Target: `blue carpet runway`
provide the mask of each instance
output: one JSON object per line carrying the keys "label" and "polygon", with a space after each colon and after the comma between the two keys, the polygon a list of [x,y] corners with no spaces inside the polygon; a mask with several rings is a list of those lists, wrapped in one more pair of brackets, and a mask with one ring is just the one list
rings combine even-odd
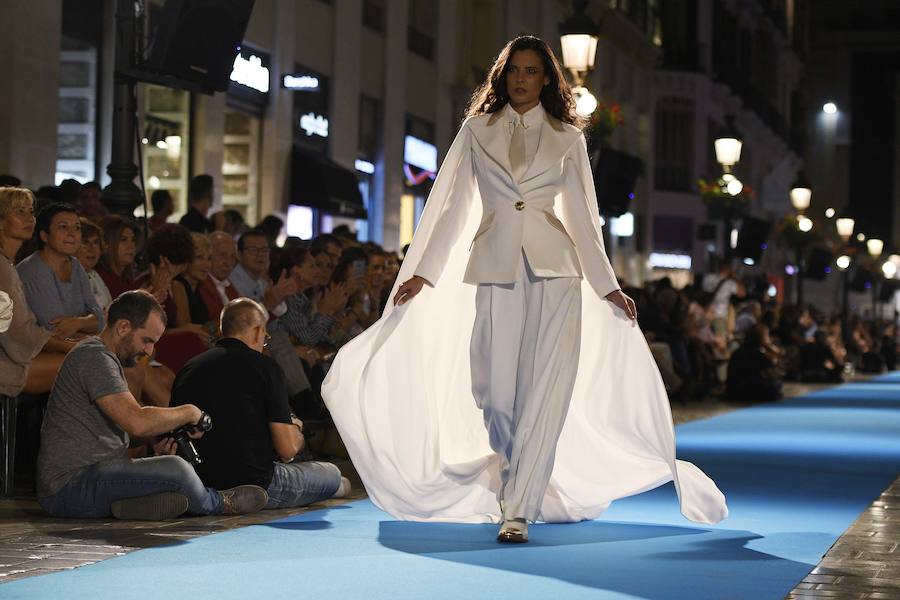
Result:
{"label": "blue carpet runway", "polygon": [[460,599],[648,598],[653,599],[781,599],[813,568],[838,537],[900,473],[900,376],[895,374],[887,381],[846,385],[775,404],[749,408],[677,427],[679,457],[694,462],[715,479],[728,498],[731,516],[715,527],[696,526],[679,515],[672,485],[615,503],[598,521],[575,524],[533,526],[531,544],[503,547],[495,542],[496,526],[406,523],[393,521],[366,501],[201,538],[175,545],[143,550],[72,571],[11,582],[0,586],[0,598],[217,598]]}

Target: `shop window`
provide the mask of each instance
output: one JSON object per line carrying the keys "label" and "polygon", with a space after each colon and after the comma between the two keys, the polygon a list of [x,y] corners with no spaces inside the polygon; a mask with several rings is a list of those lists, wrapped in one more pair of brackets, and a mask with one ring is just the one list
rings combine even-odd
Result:
{"label": "shop window", "polygon": [[429,60],[433,60],[435,43],[437,33],[438,3],[428,0],[410,0],[408,6],[408,29],[407,46],[410,51]]}
{"label": "shop window", "polygon": [[148,194],[157,189],[167,189],[175,201],[175,221],[187,210],[189,138],[190,125],[190,97],[188,92],[150,84],[139,84],[139,110],[141,117],[139,125],[145,186]]}
{"label": "shop window", "polygon": [[57,154],[55,183],[59,184],[64,179],[76,179],[83,184],[96,178],[95,150],[96,144],[97,62],[97,49],[90,45],[64,37],[60,57],[60,82],[57,139]]}
{"label": "shop window", "polygon": [[692,187],[694,102],[690,99],[667,97],[659,100],[656,111],[655,138],[655,187],[660,190],[689,191]]}
{"label": "shop window", "polygon": [[224,209],[232,209],[240,211],[247,223],[257,223],[259,219],[258,210],[257,177],[258,167],[260,120],[256,117],[240,111],[229,110],[225,114],[225,129],[222,171],[222,194]]}

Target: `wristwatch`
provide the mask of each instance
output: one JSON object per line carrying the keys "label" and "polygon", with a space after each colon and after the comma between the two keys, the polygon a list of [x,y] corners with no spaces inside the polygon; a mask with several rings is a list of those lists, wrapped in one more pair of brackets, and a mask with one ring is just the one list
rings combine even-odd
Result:
{"label": "wristwatch", "polygon": [[[293,413],[290,413],[291,423],[297,427],[301,434],[302,435],[304,435],[304,427],[301,420]],[[301,421],[301,424],[299,425],[294,421]]]}

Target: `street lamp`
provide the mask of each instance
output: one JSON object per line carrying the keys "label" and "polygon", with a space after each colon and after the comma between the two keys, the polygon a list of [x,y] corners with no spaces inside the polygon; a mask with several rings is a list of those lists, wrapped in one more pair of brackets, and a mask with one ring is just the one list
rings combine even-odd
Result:
{"label": "street lamp", "polygon": [[733,166],[739,162],[740,158],[743,141],[739,133],[733,126],[733,119],[729,116],[725,130],[715,139],[714,144],[717,162],[721,164],[725,173],[730,173]]}
{"label": "street lamp", "polygon": [[599,36],[599,27],[586,13],[587,0],[573,0],[573,14],[559,25],[564,67],[571,72],[576,85],[582,85],[585,77],[594,67]]}
{"label": "street lamp", "polygon": [[595,96],[584,86],[573,86],[572,92],[576,99],[576,110],[577,114],[583,117],[587,117],[591,115],[598,106],[598,102]]}
{"label": "street lamp", "polygon": [[796,180],[792,185],[790,191],[790,197],[792,204],[796,210],[802,212],[809,208],[811,200],[812,190],[802,171],[798,175]]}
{"label": "street lamp", "polygon": [[[872,258],[877,260],[883,252],[884,244],[883,240],[876,238],[870,238],[866,240],[866,244],[868,252]],[[877,277],[874,277],[872,283],[872,315],[873,323],[875,322],[877,310],[877,295],[878,281]]]}
{"label": "street lamp", "polygon": [[877,259],[881,255],[883,250],[884,244],[883,240],[875,238],[870,238],[866,241],[867,249],[872,258]]}
{"label": "street lamp", "polygon": [[848,242],[852,235],[855,224],[854,219],[847,217],[841,217],[836,220],[836,227],[838,234],[844,242]]}

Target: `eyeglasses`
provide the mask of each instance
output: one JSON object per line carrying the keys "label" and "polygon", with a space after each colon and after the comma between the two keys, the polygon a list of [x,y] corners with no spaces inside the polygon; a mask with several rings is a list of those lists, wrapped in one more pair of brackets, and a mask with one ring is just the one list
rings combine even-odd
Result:
{"label": "eyeglasses", "polygon": [[264,332],[264,346],[267,346],[271,340],[272,339],[270,334],[268,332]]}
{"label": "eyeglasses", "polygon": [[264,253],[268,252],[269,250],[268,246],[263,246],[261,247],[246,247],[242,250],[245,252],[258,255]]}

